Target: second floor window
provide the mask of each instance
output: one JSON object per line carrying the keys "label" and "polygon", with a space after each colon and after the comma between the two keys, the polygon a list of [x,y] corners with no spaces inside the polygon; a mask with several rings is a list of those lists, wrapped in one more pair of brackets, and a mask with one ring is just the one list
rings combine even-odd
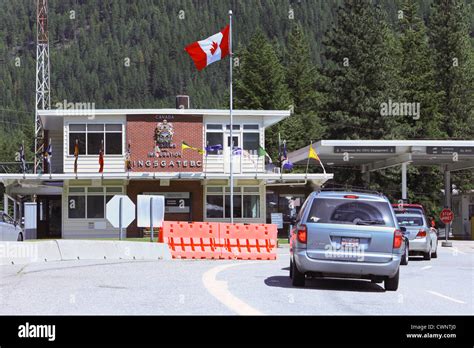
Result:
{"label": "second floor window", "polygon": [[69,155],[74,155],[74,148],[77,139],[79,146],[79,155],[98,155],[103,141],[105,155],[123,155],[122,147],[123,149],[122,138],[122,124],[97,124],[69,124]]}

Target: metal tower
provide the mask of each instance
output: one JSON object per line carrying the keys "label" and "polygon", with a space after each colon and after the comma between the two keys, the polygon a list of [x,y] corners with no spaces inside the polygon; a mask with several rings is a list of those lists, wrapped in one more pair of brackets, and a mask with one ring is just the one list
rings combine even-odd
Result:
{"label": "metal tower", "polygon": [[43,110],[50,109],[50,73],[49,50],[48,25],[48,4],[47,0],[36,0],[37,4],[37,42],[36,65],[36,93],[35,116],[35,150],[34,173],[37,173],[38,168],[42,169],[43,162],[44,142],[44,129],[40,118],[38,114],[38,110]]}

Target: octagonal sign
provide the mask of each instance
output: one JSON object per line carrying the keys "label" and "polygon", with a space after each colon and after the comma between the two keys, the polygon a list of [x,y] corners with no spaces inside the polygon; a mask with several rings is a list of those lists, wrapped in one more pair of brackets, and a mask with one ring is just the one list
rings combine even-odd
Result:
{"label": "octagonal sign", "polygon": [[[127,195],[116,195],[106,204],[106,217],[109,222],[116,228],[120,228],[120,218],[122,221],[122,228],[126,228],[135,218],[135,205],[130,199]],[[119,213],[121,209],[121,214]]]}

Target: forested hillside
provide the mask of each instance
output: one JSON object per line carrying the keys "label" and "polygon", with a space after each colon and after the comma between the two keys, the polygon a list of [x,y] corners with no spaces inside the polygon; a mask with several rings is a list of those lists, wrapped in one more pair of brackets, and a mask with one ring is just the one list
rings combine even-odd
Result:
{"label": "forested hillside", "polygon": [[[474,6],[470,0],[259,0],[144,0],[136,1],[114,0],[49,0],[52,107],[58,102],[95,103],[96,108],[173,107],[175,94],[186,93],[191,96],[192,107],[201,108],[227,107],[228,64],[217,63],[198,73],[184,48],[187,44],[215,33],[227,24],[229,8],[234,11],[234,45],[239,64],[236,68],[235,103],[240,108],[287,108],[293,105],[296,116],[267,132],[267,148],[275,157],[277,133],[281,133],[291,150],[323,138],[404,139],[427,138],[473,139]],[[33,137],[35,58],[35,0],[0,0],[0,161],[11,161],[21,139],[28,143],[30,160]],[[389,100],[421,103],[420,118],[380,117],[380,105]],[[397,184],[388,170],[374,181],[380,185],[390,182]],[[340,171],[346,182],[359,183],[358,173]],[[457,180],[458,186],[468,187],[472,177],[463,173]],[[415,186],[440,186],[440,182],[412,182]]]}

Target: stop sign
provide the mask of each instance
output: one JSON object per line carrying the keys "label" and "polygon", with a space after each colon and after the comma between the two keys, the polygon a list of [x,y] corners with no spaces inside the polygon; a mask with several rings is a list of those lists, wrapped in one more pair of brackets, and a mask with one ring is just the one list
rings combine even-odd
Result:
{"label": "stop sign", "polygon": [[440,216],[441,221],[445,224],[451,223],[453,221],[454,217],[454,213],[449,209],[446,208],[441,211]]}

